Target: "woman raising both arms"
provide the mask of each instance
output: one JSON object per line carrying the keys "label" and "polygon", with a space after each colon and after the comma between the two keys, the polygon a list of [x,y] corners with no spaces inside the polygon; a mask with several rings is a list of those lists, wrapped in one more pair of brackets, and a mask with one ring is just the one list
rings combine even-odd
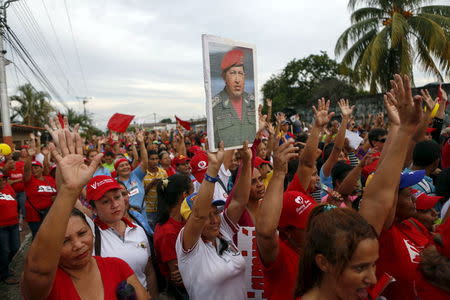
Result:
{"label": "woman raising both arms", "polygon": [[68,126],[58,132],[58,140],[54,140],[56,146],[51,144],[51,151],[57,163],[61,184],[56,199],[35,238],[27,255],[22,280],[22,291],[25,299],[106,299],[117,299],[116,290],[120,283],[125,281],[133,287],[136,293],[137,299],[149,299],[148,295],[129,266],[121,259],[95,257],[91,256],[93,245],[93,234],[85,220],[83,214],[73,208],[83,187],[92,176],[100,162],[101,155],[97,155],[88,167],[84,164],[81,138],[76,130],[70,133]]}

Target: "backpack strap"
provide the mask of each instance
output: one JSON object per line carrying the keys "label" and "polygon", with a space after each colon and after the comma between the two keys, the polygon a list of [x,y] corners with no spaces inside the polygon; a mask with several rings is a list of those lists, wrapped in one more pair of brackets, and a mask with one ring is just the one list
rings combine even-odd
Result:
{"label": "backpack strap", "polygon": [[94,246],[95,256],[101,256],[101,234],[100,230],[98,226],[94,224],[95,238],[94,242]]}

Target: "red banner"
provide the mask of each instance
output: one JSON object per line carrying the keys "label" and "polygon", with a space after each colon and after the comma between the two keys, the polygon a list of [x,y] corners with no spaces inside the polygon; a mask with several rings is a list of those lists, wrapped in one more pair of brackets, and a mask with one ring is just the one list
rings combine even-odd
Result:
{"label": "red banner", "polygon": [[125,132],[128,127],[135,116],[131,115],[127,115],[118,113],[115,113],[110,119],[108,122],[107,127],[109,129],[118,132]]}
{"label": "red banner", "polygon": [[176,116],[175,117],[176,121],[183,127],[187,130],[190,130],[191,129],[191,125],[190,122],[184,121],[180,119]]}

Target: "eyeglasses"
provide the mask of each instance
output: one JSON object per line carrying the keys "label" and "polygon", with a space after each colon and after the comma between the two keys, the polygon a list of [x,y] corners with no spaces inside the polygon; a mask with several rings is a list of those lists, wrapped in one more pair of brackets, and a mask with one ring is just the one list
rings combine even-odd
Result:
{"label": "eyeglasses", "polygon": [[386,141],[386,138],[381,138],[383,139],[379,139],[376,141],[383,143],[387,142]]}

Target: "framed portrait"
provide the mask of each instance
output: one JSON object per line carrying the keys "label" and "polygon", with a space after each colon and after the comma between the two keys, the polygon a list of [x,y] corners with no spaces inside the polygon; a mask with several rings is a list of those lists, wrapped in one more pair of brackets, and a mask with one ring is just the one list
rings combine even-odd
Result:
{"label": "framed portrait", "polygon": [[207,133],[210,151],[216,151],[220,141],[224,142],[225,149],[235,149],[242,148],[243,142],[247,140],[251,146],[258,128],[258,112],[256,66],[256,49],[254,45],[209,35],[202,35],[204,78],[206,97]]}

